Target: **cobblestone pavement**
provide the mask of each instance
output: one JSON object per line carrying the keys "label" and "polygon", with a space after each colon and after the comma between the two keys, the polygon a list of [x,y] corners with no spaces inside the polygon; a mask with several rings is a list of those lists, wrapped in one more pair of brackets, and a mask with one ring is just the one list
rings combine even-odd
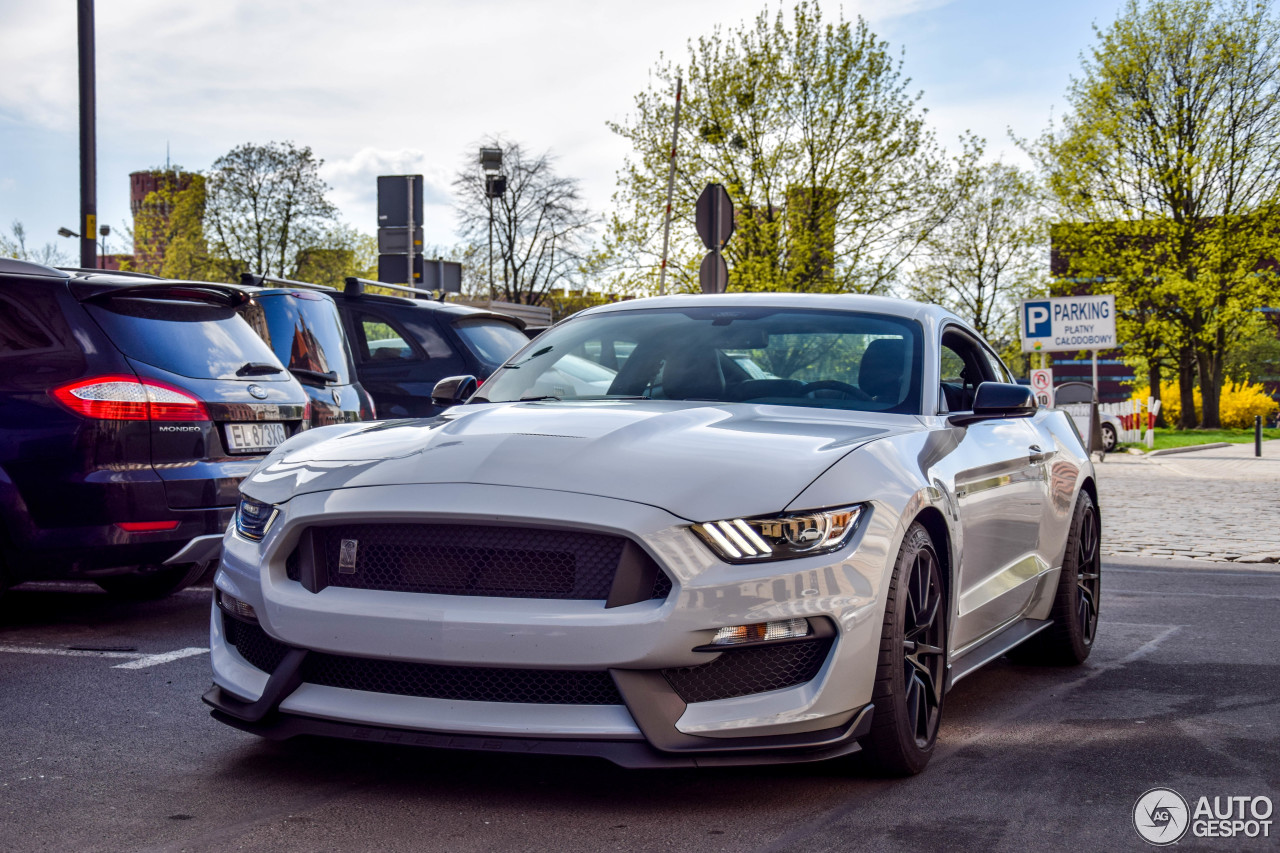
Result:
{"label": "cobblestone pavement", "polygon": [[1280,440],[1263,443],[1263,455],[1255,458],[1253,443],[1155,457],[1109,454],[1105,462],[1096,466],[1103,519],[1104,556],[1185,559],[1216,562],[1267,563],[1280,562]]}

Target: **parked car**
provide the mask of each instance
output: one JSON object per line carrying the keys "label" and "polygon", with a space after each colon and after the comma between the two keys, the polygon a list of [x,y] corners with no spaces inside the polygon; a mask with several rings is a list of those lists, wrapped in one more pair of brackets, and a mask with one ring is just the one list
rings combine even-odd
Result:
{"label": "parked car", "polygon": [[239,288],[98,271],[65,271],[22,261],[0,259],[0,588],[29,580],[89,578],[109,592],[136,597],[159,597],[193,582],[217,553],[238,498],[237,485],[269,451],[305,426],[307,395],[236,311],[249,297]]}
{"label": "parked car", "polygon": [[316,289],[286,286],[272,286],[272,280],[266,279],[263,286],[242,286],[253,298],[239,309],[241,314],[306,390],[311,400],[311,426],[318,426],[374,419],[376,415],[375,404],[370,396],[357,381],[354,360],[341,318],[331,295]]}
{"label": "parked car", "polygon": [[1102,439],[1102,452],[1107,453],[1114,451],[1118,444],[1121,427],[1121,422],[1117,416],[1104,412],[1099,412],[1100,424]]}
{"label": "parked car", "polygon": [[[378,285],[407,295],[399,297],[365,291],[363,283],[352,279],[342,291],[330,291],[337,305],[353,352],[359,382],[373,399],[379,418],[426,417],[442,410],[431,402],[431,391],[439,380],[450,375],[471,374],[482,380],[526,343],[523,321],[511,316],[462,305],[434,301],[429,291],[389,285]],[[251,284],[281,280],[246,274],[241,281]]]}
{"label": "parked car", "polygon": [[[590,309],[541,334],[466,399],[473,377],[442,381],[437,401],[460,404],[434,419],[316,429],[277,448],[244,484],[235,526],[226,536],[211,621],[213,687],[204,695],[217,720],[273,739],[315,734],[441,747],[602,756],[625,766],[682,766],[816,760],[863,750],[886,774],[915,774],[931,756],[950,686],[1006,651],[1029,663],[1079,664],[1090,652],[1099,613],[1100,529],[1093,467],[1065,413],[1040,408],[975,331],[938,306],[875,297],[733,293],[644,299]],[[615,373],[608,388],[543,396],[540,386],[568,360],[589,359]],[[772,378],[754,378],[731,353],[745,354]]]}

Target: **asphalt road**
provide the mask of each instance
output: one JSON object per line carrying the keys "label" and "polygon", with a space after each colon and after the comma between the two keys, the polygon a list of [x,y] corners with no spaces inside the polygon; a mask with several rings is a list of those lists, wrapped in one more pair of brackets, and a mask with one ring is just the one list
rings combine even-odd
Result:
{"label": "asphalt road", "polygon": [[[1134,803],[1148,788],[1171,787],[1194,805],[1199,796],[1280,796],[1280,572],[1231,566],[1206,570],[1153,561],[1144,565],[1109,563],[1105,569],[1102,622],[1093,656],[1079,669],[1038,669],[999,661],[962,682],[949,694],[938,752],[924,775],[894,782],[868,777],[857,762],[725,770],[628,772],[593,760],[446,753],[314,740],[273,745],[214,723],[198,698],[209,682],[206,631],[209,589],[190,590],[157,604],[120,604],[86,586],[12,590],[0,604],[0,850],[258,851],[383,850],[514,851],[682,850],[781,851],[927,850],[982,851],[1148,849],[1131,824]],[[1177,849],[1280,849],[1275,830],[1266,839],[1183,838]]]}

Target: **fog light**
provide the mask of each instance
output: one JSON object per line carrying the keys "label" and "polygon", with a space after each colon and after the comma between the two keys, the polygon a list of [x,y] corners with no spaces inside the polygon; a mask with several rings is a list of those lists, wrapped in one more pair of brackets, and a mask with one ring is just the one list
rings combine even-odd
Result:
{"label": "fog light", "polygon": [[216,600],[219,607],[228,613],[239,618],[256,622],[257,618],[254,608],[250,605],[217,589]]}
{"label": "fog light", "polygon": [[812,633],[807,619],[797,618],[786,620],[740,626],[726,627],[719,629],[712,642],[713,645],[730,645],[807,637]]}

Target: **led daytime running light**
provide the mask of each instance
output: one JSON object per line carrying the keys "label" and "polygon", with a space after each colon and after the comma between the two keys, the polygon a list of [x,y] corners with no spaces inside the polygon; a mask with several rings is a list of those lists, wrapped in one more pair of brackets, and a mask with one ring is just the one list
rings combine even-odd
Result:
{"label": "led daytime running light", "polygon": [[856,506],[768,518],[746,519],[740,518],[696,524],[692,528],[719,556],[731,561],[758,561],[794,558],[833,550],[842,546],[857,524],[863,508]]}

